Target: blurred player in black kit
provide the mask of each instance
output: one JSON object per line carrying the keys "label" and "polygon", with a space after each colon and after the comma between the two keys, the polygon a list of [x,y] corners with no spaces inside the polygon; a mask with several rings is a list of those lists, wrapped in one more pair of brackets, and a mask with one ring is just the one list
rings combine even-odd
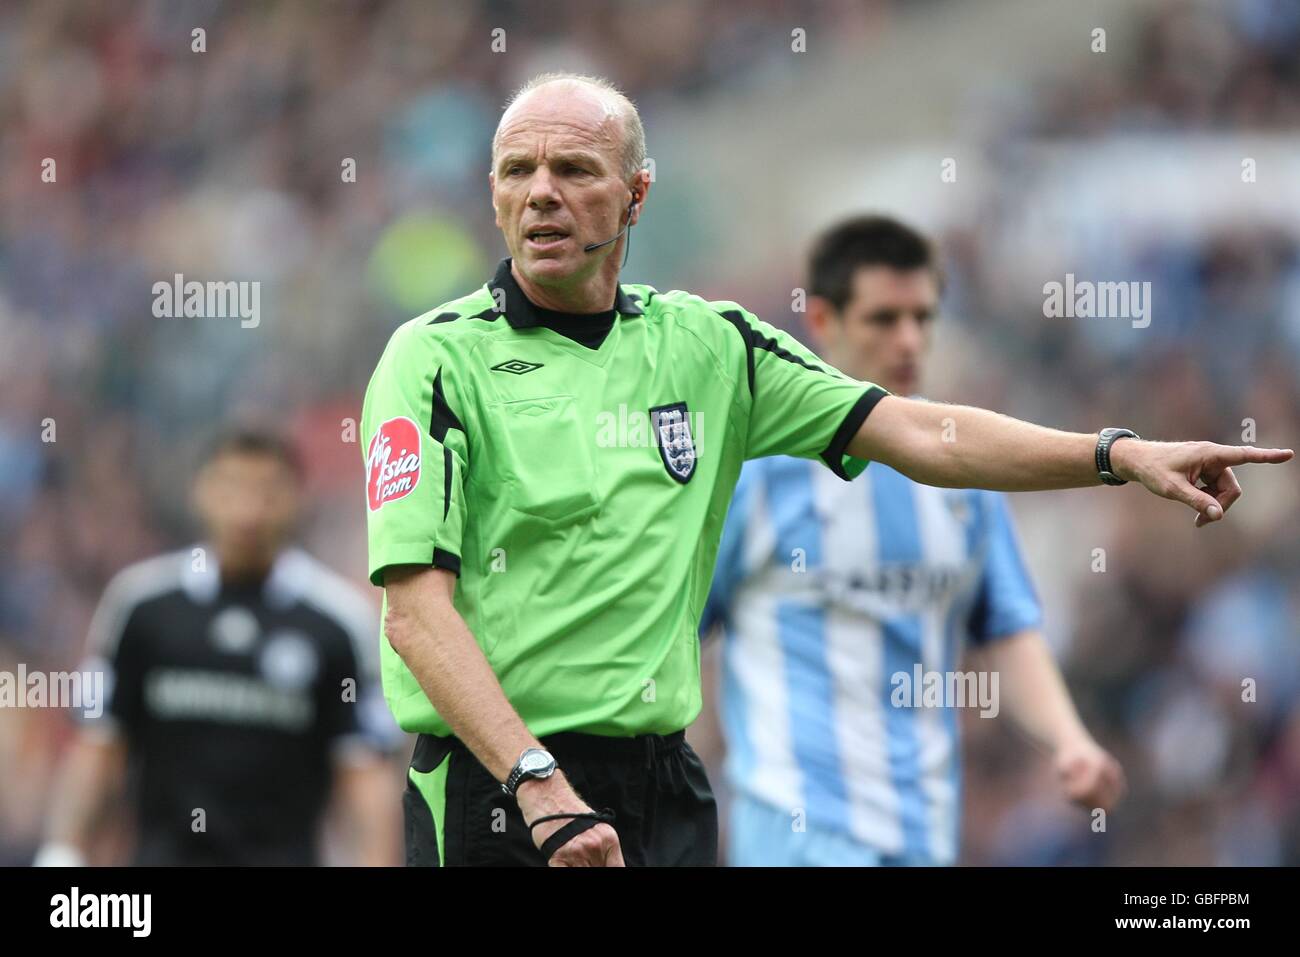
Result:
{"label": "blurred player in black kit", "polygon": [[340,805],[351,864],[396,864],[400,849],[399,780],[384,755],[398,736],[378,691],[376,675],[378,616],[357,589],[289,542],[300,503],[301,468],[293,447],[273,432],[242,428],[222,435],[212,446],[195,482],[193,501],[207,537],[204,543],[128,567],[110,582],[90,627],[88,671],[105,674],[102,717],[84,722],[60,776],[38,864],[81,864],[124,785],[136,818],[134,862],[143,865],[306,865],[319,863],[319,836],[332,798]]}

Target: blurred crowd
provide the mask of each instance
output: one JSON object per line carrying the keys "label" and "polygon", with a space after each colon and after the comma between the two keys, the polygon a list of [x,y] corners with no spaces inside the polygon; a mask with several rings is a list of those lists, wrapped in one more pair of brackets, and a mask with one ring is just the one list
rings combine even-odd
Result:
{"label": "blurred crowd", "polygon": [[[87,621],[105,581],[125,564],[188,540],[187,485],[197,447],[217,423],[252,414],[291,430],[306,454],[313,507],[303,530],[307,548],[364,585],[365,547],[356,423],[362,390],[387,337],[398,323],[484,281],[502,252],[485,192],[489,142],[503,99],[530,74],[558,67],[606,74],[626,88],[645,114],[653,154],[658,109],[698,107],[779,73],[789,48],[791,4],[778,2],[484,3],[226,3],[95,5],[49,0],[0,8],[0,570],[0,670],[71,668],[80,659]],[[1044,593],[1050,632],[1086,720],[1127,767],[1132,796],[1102,836],[1055,794],[1051,767],[1000,726],[968,721],[966,862],[973,863],[1300,863],[1300,505],[1293,467],[1270,477],[1246,470],[1242,520],[1194,534],[1190,516],[1127,491],[1023,496],[1014,503],[1027,553]],[[1189,237],[1151,235],[1124,268],[1160,291],[1160,321],[1117,338],[1095,323],[1043,319],[1042,302],[998,253],[997,201],[974,219],[939,236],[948,287],[933,394],[1080,431],[1121,423],[1151,436],[1293,446],[1300,438],[1300,231],[1236,221]],[[1142,6],[1141,42],[1107,69],[1064,68],[999,137],[1087,141],[1137,132],[1168,137],[1300,132],[1300,7],[1282,0]],[[70,727],[57,711],[0,714],[0,863],[23,863],[37,842],[52,768]],[[152,285],[181,273],[187,280],[261,281],[261,322],[154,318]],[[664,260],[633,248],[631,277],[749,301],[746,284],[762,279],[739,264],[664,275]],[[888,30],[892,2],[799,4],[798,24],[847,37]],[[675,237],[678,257],[704,259],[688,232]],[[797,328],[787,302],[766,317]]]}
{"label": "blurred crowd", "polygon": [[1036,97],[1036,108],[1028,132],[1046,136],[1102,135],[1123,131],[1184,133],[1209,130],[1294,131],[1300,123],[1300,104],[1295,95],[1300,73],[1300,7],[1285,0],[1257,0],[1253,2],[1202,4],[1198,10],[1185,3],[1166,3],[1145,21],[1124,70],[1104,72],[1084,68],[1067,70]]}

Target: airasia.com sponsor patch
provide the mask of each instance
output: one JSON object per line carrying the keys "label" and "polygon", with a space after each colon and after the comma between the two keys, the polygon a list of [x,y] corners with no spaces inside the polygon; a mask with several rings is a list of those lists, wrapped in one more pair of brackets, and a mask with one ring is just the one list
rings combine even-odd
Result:
{"label": "airasia.com sponsor patch", "polygon": [[367,454],[367,493],[369,510],[376,511],[388,502],[400,499],[411,493],[417,486],[420,476],[421,433],[414,421],[406,417],[396,417],[382,423],[370,443]]}

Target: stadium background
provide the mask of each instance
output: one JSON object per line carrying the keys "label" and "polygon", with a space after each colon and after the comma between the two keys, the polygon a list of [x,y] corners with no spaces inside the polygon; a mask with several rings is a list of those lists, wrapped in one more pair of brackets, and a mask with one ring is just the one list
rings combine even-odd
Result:
{"label": "stadium background", "polygon": [[[359,449],[342,438],[384,341],[399,322],[483,281],[503,251],[485,190],[490,136],[507,92],[543,68],[599,71],[625,87],[644,114],[656,182],[625,276],[742,303],[770,321],[800,331],[791,303],[808,238],[837,215],[871,208],[896,213],[938,235],[949,283],[927,393],[1081,431],[1122,422],[1150,437],[1242,441],[1243,419],[1255,421],[1258,445],[1296,446],[1300,431],[1300,6],[1290,2],[898,2],[358,3],[6,3],[0,19],[0,670],[74,668],[99,590],[123,564],[190,540],[185,494],[197,445],[217,423],[254,411],[289,427],[308,455],[311,500],[304,541],[315,554],[364,584],[365,553]],[[1245,470],[1246,498],[1225,525],[1195,534],[1188,513],[1129,490],[1016,496],[1013,504],[1056,648],[1086,720],[1126,766],[1132,794],[1103,837],[1055,794],[1051,770],[999,722],[968,721],[965,863],[1300,863],[1300,503],[1293,469]],[[69,723],[59,711],[0,711],[0,864],[30,860]],[[1071,272],[1081,279],[1152,281],[1155,309],[1148,329],[1120,320],[1044,318],[1042,286]],[[153,318],[151,285],[178,272],[193,280],[261,280],[261,321]],[[1259,679],[1259,702],[1240,702],[1241,677]],[[692,734],[717,760],[707,719]],[[43,158],[57,159],[57,183],[40,181]],[[193,28],[206,29],[206,53],[191,52]],[[356,183],[341,182],[343,158],[356,159]],[[793,29],[806,30],[807,52],[791,52]],[[1091,51],[1095,27],[1106,29],[1106,52]],[[940,181],[943,160],[955,159],[956,182]],[[495,28],[505,29],[506,52],[491,52]],[[1245,158],[1256,161],[1257,181],[1242,182]],[[55,421],[56,442],[41,441],[44,420]]]}

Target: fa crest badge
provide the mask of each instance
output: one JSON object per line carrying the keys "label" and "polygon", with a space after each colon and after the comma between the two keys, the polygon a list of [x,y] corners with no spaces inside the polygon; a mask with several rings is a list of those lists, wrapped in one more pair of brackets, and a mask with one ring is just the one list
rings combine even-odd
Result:
{"label": "fa crest badge", "polygon": [[649,409],[653,435],[661,457],[670,476],[683,485],[688,482],[694,473],[697,461],[695,444],[691,429],[688,409],[685,401]]}

